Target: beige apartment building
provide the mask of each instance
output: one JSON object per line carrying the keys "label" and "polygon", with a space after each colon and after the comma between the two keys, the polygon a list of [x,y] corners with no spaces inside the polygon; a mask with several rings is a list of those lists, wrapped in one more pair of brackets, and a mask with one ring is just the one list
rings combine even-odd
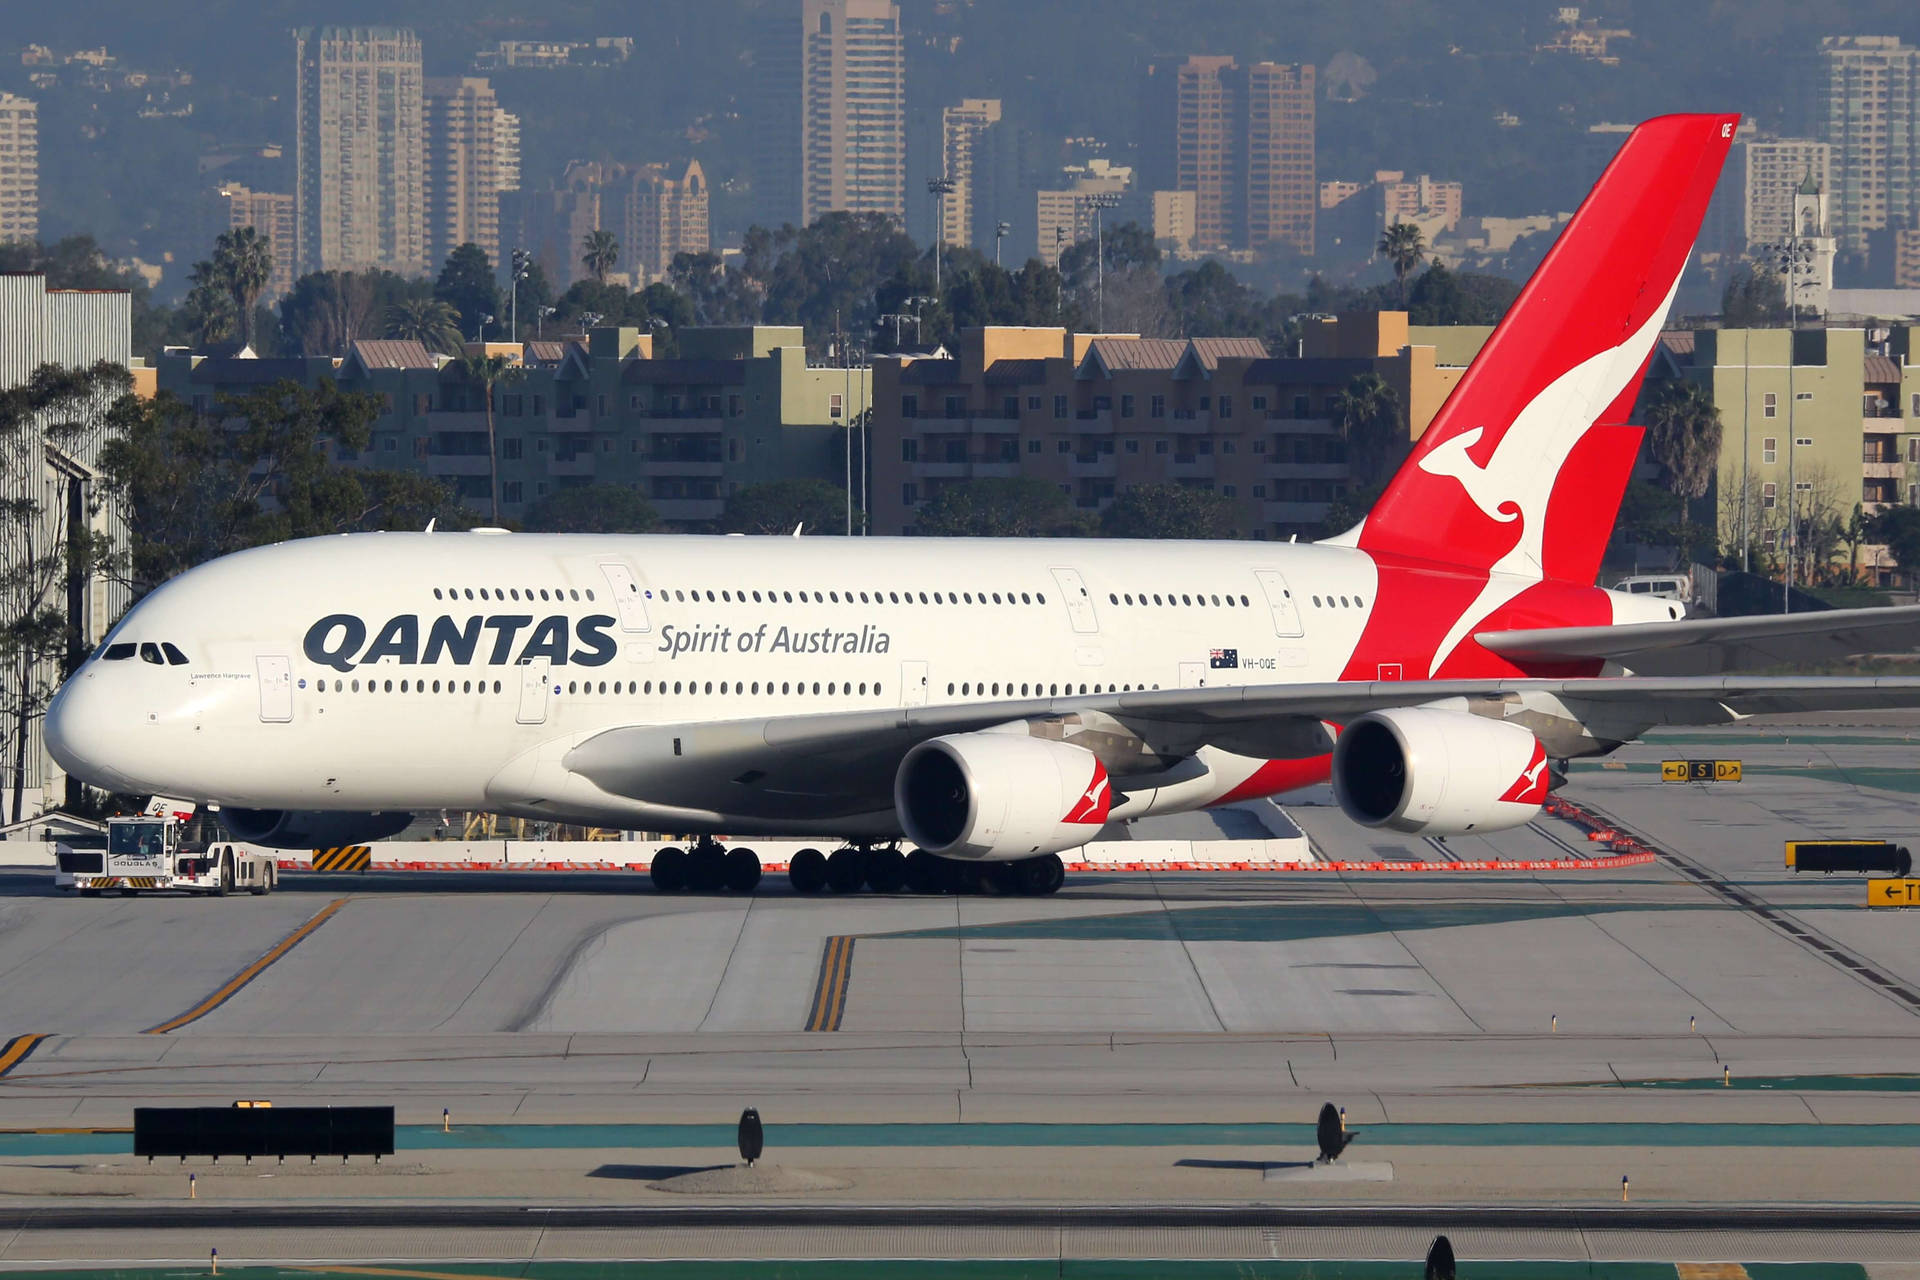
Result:
{"label": "beige apartment building", "polygon": [[429,272],[437,271],[454,248],[470,241],[487,253],[490,261],[499,264],[502,252],[498,198],[501,186],[498,101],[489,80],[478,77],[430,78],[424,81],[426,252]]}
{"label": "beige apartment building", "polygon": [[1748,247],[1785,241],[1795,228],[1794,209],[1798,192],[1809,175],[1820,192],[1833,192],[1833,148],[1827,143],[1809,139],[1788,138],[1784,139],[1758,139],[1742,143],[1742,169],[1744,182],[1743,235]]}
{"label": "beige apartment building", "polygon": [[953,189],[938,198],[938,234],[941,244],[951,247],[968,247],[972,242],[980,195],[978,183],[984,167],[977,162],[983,138],[1002,118],[1002,104],[1000,99],[966,99],[942,110],[942,174],[953,183]]}
{"label": "beige apartment building", "polygon": [[1312,253],[1318,193],[1315,171],[1315,69],[1311,66],[1262,62],[1243,69],[1229,56],[1192,56],[1174,70],[1174,187],[1195,194],[1195,235],[1201,249],[1258,249],[1277,241],[1305,253]]}
{"label": "beige apartment building", "polygon": [[758,155],[754,175],[763,221],[771,226],[808,224],[829,211],[879,212],[906,223],[905,53],[898,4],[891,0],[799,0],[785,13],[768,19],[753,68],[759,99]]}
{"label": "beige apartment building", "polygon": [[663,278],[679,253],[706,253],[710,247],[710,192],[703,170],[697,160],[679,164],[653,163],[611,174],[615,188],[610,211],[612,227],[620,238],[623,263],[637,284]]}
{"label": "beige apartment building", "polygon": [[409,277],[427,272],[425,134],[421,43],[413,31],[404,28],[331,26],[296,30],[296,149],[297,269],[301,272],[329,269],[384,268]]}
{"label": "beige apartment building", "polygon": [[1165,483],[1196,485],[1234,500],[1250,537],[1272,539],[1312,535],[1353,481],[1335,417],[1340,396],[1356,376],[1375,372],[1391,386],[1409,412],[1410,438],[1423,432],[1461,372],[1437,366],[1433,347],[1411,345],[1405,312],[1349,314],[1311,327],[1299,356],[1275,356],[1251,338],[1154,339],[1077,334],[1063,329],[994,327],[965,330],[951,359],[877,358],[873,368],[873,529],[880,534],[912,533],[918,511],[946,487],[988,477],[1031,476],[1057,483],[1078,509],[1095,514],[1132,486]]}
{"label": "beige apartment building", "polygon": [[35,240],[38,234],[38,171],[37,106],[32,100],[0,91],[0,242]]}
{"label": "beige apartment building", "polygon": [[268,240],[272,263],[264,299],[270,304],[290,292],[294,284],[296,243],[294,195],[283,192],[256,191],[238,182],[221,185],[217,194],[220,210],[221,231],[250,227]]}
{"label": "beige apartment building", "polygon": [[1833,149],[1834,185],[1836,228],[1843,252],[1867,253],[1870,234],[1920,216],[1920,134],[1916,134],[1916,99],[1920,99],[1920,51],[1891,36],[1836,36],[1822,39],[1818,53],[1822,80],[1816,92],[1815,115]]}

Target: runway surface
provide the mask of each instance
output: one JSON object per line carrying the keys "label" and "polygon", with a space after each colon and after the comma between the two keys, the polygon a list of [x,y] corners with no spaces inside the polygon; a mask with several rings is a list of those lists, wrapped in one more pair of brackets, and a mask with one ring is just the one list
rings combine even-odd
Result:
{"label": "runway surface", "polygon": [[[163,1101],[394,1102],[402,1124],[571,1125],[568,1143],[531,1152],[503,1138],[400,1153],[411,1173],[251,1180],[246,1195],[659,1199],[638,1182],[589,1175],[632,1159],[633,1126],[708,1126],[647,1131],[649,1165],[698,1167],[724,1157],[711,1140],[749,1103],[774,1125],[824,1125],[807,1166],[853,1172],[859,1200],[1435,1202],[1595,1204],[1616,1199],[1626,1170],[1637,1201],[1912,1203],[1920,1153],[1865,1137],[1882,1123],[1919,1123],[1920,913],[1868,910],[1859,878],[1792,876],[1781,865],[1785,839],[1871,835],[1920,846],[1912,729],[1797,724],[1669,736],[1575,771],[1566,794],[1612,816],[1674,856],[1640,868],[1532,873],[1200,873],[1076,875],[1054,899],[794,896],[774,877],[753,897],[656,896],[633,874],[299,875],[270,899],[56,898],[43,875],[0,875],[0,1038],[46,1035],[0,1076],[0,1128],[124,1127],[135,1105]],[[1017,1155],[990,1138],[992,1125],[1304,1126],[1327,1100],[1345,1106],[1366,1158],[1392,1166],[1392,1181],[1261,1189],[1279,1130],[1186,1132],[1151,1157],[1144,1127],[1087,1147],[1032,1131]],[[1323,858],[1354,861],[1564,857],[1592,852],[1576,827],[1548,819],[1515,831],[1435,842],[1364,831],[1312,794],[1287,806]],[[14,1154],[0,1134],[0,1195],[172,1195],[178,1189],[110,1154]],[[1657,761],[1681,755],[1744,760],[1741,784],[1662,785]],[[336,901],[338,909],[236,991],[232,979]],[[980,1126],[949,1130],[885,1146],[873,1126]],[[507,1167],[526,1171],[522,1192],[500,1183]]]}

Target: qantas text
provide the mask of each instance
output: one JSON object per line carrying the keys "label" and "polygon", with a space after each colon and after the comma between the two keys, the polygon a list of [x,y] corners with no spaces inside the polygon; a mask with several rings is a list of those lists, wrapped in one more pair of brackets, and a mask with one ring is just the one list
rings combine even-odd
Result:
{"label": "qantas text", "polygon": [[308,660],[343,672],[389,659],[405,665],[438,663],[508,665],[544,658],[552,665],[602,666],[613,660],[618,644],[607,632],[617,622],[613,616],[591,615],[572,620],[565,616],[498,615],[455,618],[443,615],[429,621],[415,615],[398,615],[380,626],[369,644],[370,626],[355,615],[333,614],[316,621],[305,634],[303,649]]}

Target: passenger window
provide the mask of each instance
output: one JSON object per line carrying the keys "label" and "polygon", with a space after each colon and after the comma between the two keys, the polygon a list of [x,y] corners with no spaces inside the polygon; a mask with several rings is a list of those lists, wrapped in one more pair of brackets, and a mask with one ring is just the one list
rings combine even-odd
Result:
{"label": "passenger window", "polygon": [[164,660],[157,645],[151,642],[144,642],[139,645],[139,657],[144,661],[156,665],[163,665]]}

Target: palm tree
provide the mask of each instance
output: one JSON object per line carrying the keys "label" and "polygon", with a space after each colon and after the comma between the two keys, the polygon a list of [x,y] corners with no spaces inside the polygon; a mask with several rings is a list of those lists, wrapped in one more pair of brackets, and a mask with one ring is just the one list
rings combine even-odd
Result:
{"label": "palm tree", "polygon": [[619,243],[611,232],[603,229],[596,229],[586,235],[582,242],[582,263],[599,284],[604,285],[607,277],[618,261],[620,249]]}
{"label": "palm tree", "polygon": [[1349,468],[1355,486],[1363,488],[1379,482],[1407,447],[1410,438],[1401,418],[1401,406],[1395,389],[1377,374],[1369,372],[1355,376],[1340,395],[1336,407],[1337,422],[1348,449]]}
{"label": "palm tree", "polygon": [[271,276],[273,261],[269,237],[259,235],[253,226],[245,226],[221,234],[216,241],[214,261],[234,306],[245,342],[251,347],[254,340],[254,309]]}
{"label": "palm tree", "polygon": [[486,419],[489,459],[491,520],[494,526],[501,526],[501,495],[493,402],[493,390],[496,385],[520,381],[525,375],[524,367],[506,355],[487,355],[482,350],[459,356],[450,366],[461,377],[482,390]]}
{"label": "palm tree", "polygon": [[430,350],[452,354],[460,350],[462,340],[458,314],[450,304],[442,300],[429,297],[408,297],[389,306],[386,313],[386,331],[389,338],[418,340]]}
{"label": "palm tree", "polygon": [[1722,425],[1712,397],[1699,385],[1690,381],[1663,380],[1650,385],[1642,405],[1649,453],[1664,469],[1666,487],[1681,499],[1681,525],[1683,542],[1687,540],[1688,502],[1706,495],[1715,474],[1722,437]]}
{"label": "palm tree", "polygon": [[1423,231],[1415,224],[1396,222],[1383,232],[1376,248],[1376,256],[1387,258],[1392,265],[1398,285],[1402,310],[1407,306],[1407,278],[1418,264],[1427,256]]}

